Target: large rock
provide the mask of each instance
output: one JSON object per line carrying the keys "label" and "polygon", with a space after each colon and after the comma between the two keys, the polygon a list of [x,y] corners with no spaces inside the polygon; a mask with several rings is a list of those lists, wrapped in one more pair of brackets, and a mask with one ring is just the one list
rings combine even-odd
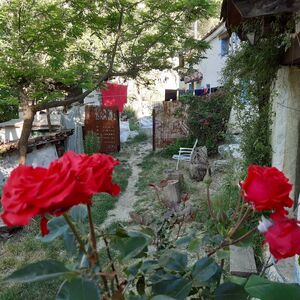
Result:
{"label": "large rock", "polygon": [[230,160],[215,160],[212,164],[211,171],[212,169],[212,173],[221,172],[226,172],[224,171],[228,170],[228,166],[230,165]]}
{"label": "large rock", "polygon": [[202,181],[204,178],[207,172],[207,170],[209,166],[207,151],[207,147],[197,147],[194,151],[192,155],[190,164],[189,169],[190,174],[191,178],[196,180],[197,181]]}
{"label": "large rock", "polygon": [[242,159],[242,153],[240,148],[240,144],[223,144],[225,145],[221,145],[218,147],[218,151],[222,158],[225,159],[231,158],[238,159]]}

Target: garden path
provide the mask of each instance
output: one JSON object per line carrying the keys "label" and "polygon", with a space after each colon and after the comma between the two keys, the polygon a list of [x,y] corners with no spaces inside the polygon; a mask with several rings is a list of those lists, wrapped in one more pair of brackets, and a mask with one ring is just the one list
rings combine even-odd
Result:
{"label": "garden path", "polygon": [[136,196],[137,187],[136,185],[138,181],[141,169],[139,166],[145,156],[150,153],[152,149],[152,145],[150,141],[146,141],[138,144],[134,148],[130,149],[131,153],[128,163],[132,169],[132,173],[128,181],[128,185],[125,192],[121,195],[114,209],[108,212],[108,216],[102,225],[105,229],[110,225],[117,222],[122,222],[130,220],[130,212],[135,211],[134,207],[137,200],[138,200],[138,196]]}

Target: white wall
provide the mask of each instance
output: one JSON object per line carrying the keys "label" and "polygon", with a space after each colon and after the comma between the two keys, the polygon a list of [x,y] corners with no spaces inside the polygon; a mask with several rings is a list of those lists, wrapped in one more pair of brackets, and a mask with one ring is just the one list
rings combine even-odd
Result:
{"label": "white wall", "polygon": [[[226,60],[229,55],[221,56],[221,41],[220,37],[225,34],[227,31],[224,24],[221,25],[207,37],[204,40],[209,43],[210,48],[206,50],[203,56],[206,58],[201,59],[198,64],[194,66],[194,70],[195,69],[203,74],[203,79],[201,83],[195,83],[195,89],[204,88],[209,84],[211,88],[220,86],[221,74],[223,68],[224,68]],[[232,53],[238,46],[240,42],[237,37],[237,35],[233,33],[229,40],[229,53]],[[188,89],[188,85],[181,82],[180,87],[184,89]]]}
{"label": "white wall", "polygon": [[[274,111],[272,129],[272,147],[273,151],[272,164],[276,167],[284,172],[293,185],[300,183],[296,181],[297,159],[299,143],[300,105],[300,69],[295,67],[281,67],[278,72],[273,99],[273,113]],[[292,195],[297,200],[298,195]]]}
{"label": "white wall", "polygon": [[[272,156],[272,165],[283,171],[294,187],[291,196],[296,202],[298,197],[296,192],[299,188],[300,183],[297,177],[297,165],[298,161],[300,140],[299,136],[300,124],[300,69],[295,67],[282,67],[278,70],[277,79],[274,87],[273,104],[272,142],[273,155]],[[270,268],[270,278],[280,281],[296,282],[300,283],[300,270],[297,257],[292,258],[281,260],[274,267]],[[295,217],[293,212],[290,211],[291,216]],[[299,209],[298,209],[298,220],[300,216]]]}

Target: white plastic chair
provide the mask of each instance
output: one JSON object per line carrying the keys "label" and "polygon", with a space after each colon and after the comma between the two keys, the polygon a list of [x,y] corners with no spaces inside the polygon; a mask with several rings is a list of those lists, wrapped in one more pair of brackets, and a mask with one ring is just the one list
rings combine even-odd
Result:
{"label": "white plastic chair", "polygon": [[182,160],[187,161],[191,161],[192,156],[195,149],[197,145],[198,141],[198,139],[197,138],[192,148],[188,148],[180,147],[178,155],[173,155],[172,159],[177,159],[176,170],[178,170],[179,166],[179,161]]}

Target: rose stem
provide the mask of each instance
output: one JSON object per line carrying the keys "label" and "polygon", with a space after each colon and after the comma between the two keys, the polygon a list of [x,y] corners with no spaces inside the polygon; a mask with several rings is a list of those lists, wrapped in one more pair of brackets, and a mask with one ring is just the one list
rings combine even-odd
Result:
{"label": "rose stem", "polygon": [[207,187],[207,202],[210,215],[213,220],[215,219],[214,212],[213,214],[212,204],[210,196],[210,189],[208,184]]}
{"label": "rose stem", "polygon": [[239,194],[239,196],[237,198],[237,205],[236,210],[233,216],[233,220],[234,220],[239,216],[240,210],[241,209],[242,211],[243,207],[241,207],[241,194]]}
{"label": "rose stem", "polygon": [[221,281],[223,271],[224,267],[225,260],[223,259],[221,259],[220,267],[221,271],[220,277],[218,279],[217,286],[219,286]]}
{"label": "rose stem", "polygon": [[237,232],[248,216],[252,209],[251,207],[248,207],[243,216],[236,225],[231,232],[230,232],[228,237],[231,238],[233,237],[236,232]]}
{"label": "rose stem", "polygon": [[208,258],[209,257],[215,253],[219,250],[228,246],[236,244],[245,239],[255,232],[258,229],[255,227],[239,238],[233,241],[225,243],[223,243],[219,246],[207,254]]}
{"label": "rose stem", "polygon": [[[87,204],[88,216],[90,230],[91,240],[91,244],[93,252],[94,257],[95,255],[96,263],[98,263],[98,259],[97,248],[96,238],[95,234],[94,225],[92,219],[91,205],[89,204]],[[103,275],[100,277],[102,278],[105,289],[107,291],[108,295],[109,297],[110,295],[110,294],[107,280],[105,276]]]}
{"label": "rose stem", "polygon": [[111,254],[108,241],[107,240],[103,232],[103,238],[106,248],[107,255],[110,261],[112,271],[115,273],[115,278],[118,289],[120,288],[120,286],[118,276],[116,272],[116,270]]}
{"label": "rose stem", "polygon": [[79,244],[80,249],[87,257],[87,253],[85,249],[84,243],[80,236],[80,235],[77,230],[74,224],[71,220],[69,216],[67,214],[63,214],[63,216],[68,225],[72,231],[75,237]]}
{"label": "rose stem", "polygon": [[96,259],[96,262],[98,262],[97,245],[95,233],[94,227],[92,219],[91,205],[87,204],[88,213],[89,227],[90,227],[91,243],[92,249]]}

